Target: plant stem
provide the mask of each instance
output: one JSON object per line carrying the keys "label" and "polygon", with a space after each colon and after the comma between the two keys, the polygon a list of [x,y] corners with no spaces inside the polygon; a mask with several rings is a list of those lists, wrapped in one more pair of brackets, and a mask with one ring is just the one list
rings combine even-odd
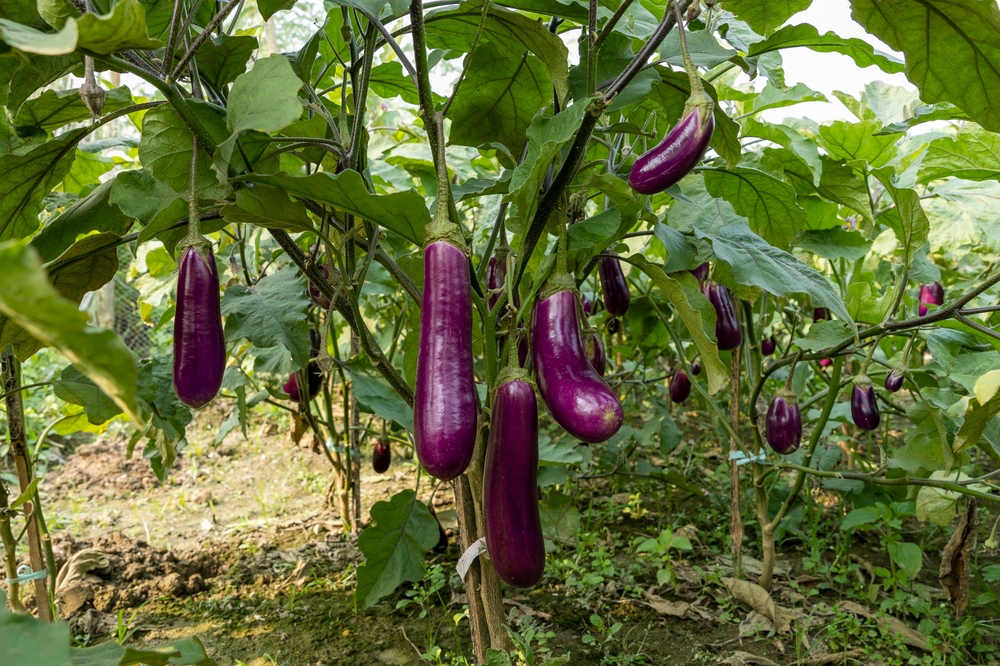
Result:
{"label": "plant stem", "polygon": [[9,505],[7,487],[0,479],[0,541],[3,545],[3,550],[6,578],[14,581],[7,584],[8,605],[14,613],[24,613],[25,609],[20,599],[20,583],[16,582],[17,574],[17,542],[12,532],[10,523],[11,513],[8,509]]}
{"label": "plant stem", "polygon": [[[741,553],[743,534],[743,526],[740,503],[739,474],[738,460],[732,459],[730,463],[731,503],[730,535],[732,542],[732,553],[734,574],[740,580],[743,576],[741,561]],[[739,411],[740,363],[741,347],[737,346],[732,352],[731,379],[731,427],[733,432],[739,433]],[[731,454],[738,451],[737,439],[731,438],[729,450]]]}
{"label": "plant stem", "polygon": [[194,56],[198,50],[211,36],[212,32],[236,6],[242,0],[229,0],[213,17],[198,36],[173,70],[167,80],[175,82],[183,72],[185,67]]}

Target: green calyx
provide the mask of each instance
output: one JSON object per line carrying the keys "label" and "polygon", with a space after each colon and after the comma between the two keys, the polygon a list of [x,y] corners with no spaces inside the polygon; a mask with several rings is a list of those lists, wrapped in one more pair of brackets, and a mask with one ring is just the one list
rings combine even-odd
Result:
{"label": "green calyx", "polygon": [[546,282],[540,291],[538,298],[542,300],[546,299],[561,291],[571,291],[578,294],[575,281],[571,275],[566,272],[560,272],[557,270]]}
{"label": "green calyx", "polygon": [[534,384],[530,378],[529,373],[523,368],[512,366],[507,366],[500,371],[497,377],[494,390],[498,389],[505,384],[516,380],[520,380],[525,382],[534,386]]}
{"label": "green calyx", "polygon": [[212,255],[212,242],[200,234],[194,235],[189,232],[176,246],[176,254],[178,260],[182,259],[188,248],[193,248],[206,263],[210,265],[213,260]]}
{"label": "green calyx", "polygon": [[871,388],[873,384],[870,378],[866,373],[862,373],[857,376],[852,380],[852,384],[856,387],[860,388],[862,391],[866,391]]}
{"label": "green calyx", "polygon": [[798,404],[798,398],[796,393],[792,390],[786,387],[784,387],[775,392],[775,397],[780,397],[788,404],[793,406]]}

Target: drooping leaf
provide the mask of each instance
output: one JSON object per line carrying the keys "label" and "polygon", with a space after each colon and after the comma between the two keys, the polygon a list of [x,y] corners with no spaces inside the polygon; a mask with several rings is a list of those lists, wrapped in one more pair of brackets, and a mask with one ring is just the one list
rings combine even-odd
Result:
{"label": "drooping leaf", "polygon": [[748,24],[755,31],[761,35],[765,35],[784,24],[791,16],[808,8],[813,0],[725,0],[722,4],[725,9],[731,11]]}
{"label": "drooping leaf", "polygon": [[109,201],[116,179],[111,179],[102,184],[87,196],[79,200],[47,224],[32,239],[30,243],[38,252],[42,260],[47,262],[56,258],[72,245],[78,236],[95,231],[106,232],[120,236],[125,234],[132,222],[132,218],[124,214],[120,208]]}
{"label": "drooping leaf", "polygon": [[906,267],[912,262],[914,255],[926,244],[930,229],[930,224],[920,202],[920,196],[915,190],[907,188],[897,188],[893,182],[895,171],[891,166],[872,171],[874,176],[878,179],[895,202],[898,215],[890,219],[895,233],[903,248]]}
{"label": "drooping leaf", "polygon": [[905,119],[899,122],[893,123],[882,128],[877,134],[897,134],[905,132],[922,123],[940,120],[968,120],[966,114],[957,107],[947,102],[940,102],[932,105],[922,105],[915,108],[911,117]]}
{"label": "drooping leaf", "polygon": [[114,401],[110,398],[94,383],[73,366],[69,365],[63,369],[60,375],[60,379],[53,384],[54,395],[63,401],[78,405],[83,407],[91,424],[100,425],[117,415],[122,411]]}
{"label": "drooping leaf", "polygon": [[146,26],[145,9],[138,0],[119,0],[108,15],[86,14],[77,19],[79,34],[76,47],[88,50],[101,55],[109,55],[120,51],[132,49],[158,49],[164,45],[158,40],[149,38]]}
{"label": "drooping leaf", "polygon": [[792,239],[807,223],[806,212],[797,204],[794,187],[761,170],[745,167],[736,167],[730,170],[712,168],[704,170],[705,184],[707,190],[712,196],[724,199],[730,203],[735,211],[749,220],[750,229],[777,248],[788,248]]}
{"label": "drooping leaf", "polygon": [[227,340],[246,339],[257,347],[264,348],[282,345],[298,367],[305,367],[308,362],[309,345],[308,324],[306,316],[309,301],[306,295],[306,280],[292,268],[285,268],[261,279],[251,287],[236,285],[227,288],[221,305],[222,314],[226,317],[225,330]]}
{"label": "drooping leaf", "polygon": [[386,420],[391,420],[408,429],[412,429],[413,410],[392,388],[371,364],[365,356],[358,356],[343,365],[351,374],[353,395],[364,410]]}
{"label": "drooping leaf", "polygon": [[851,58],[858,67],[876,66],[888,74],[904,72],[904,63],[894,56],[880,52],[862,39],[841,37],[832,32],[822,34],[811,24],[803,23],[796,25],[788,25],[773,33],[766,39],[751,45],[746,55],[753,57],[776,50],[803,47],[819,52],[831,52],[840,53]]}
{"label": "drooping leaf", "polygon": [[246,35],[236,35],[232,36],[223,34],[214,36],[203,44],[195,56],[199,74],[218,91],[246,72],[247,63],[258,47],[257,37]]}

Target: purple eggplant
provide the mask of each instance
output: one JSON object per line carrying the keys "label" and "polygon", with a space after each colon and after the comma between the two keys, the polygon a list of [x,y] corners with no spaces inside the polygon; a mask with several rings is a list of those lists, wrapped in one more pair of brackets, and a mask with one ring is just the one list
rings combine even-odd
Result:
{"label": "purple eggplant", "polygon": [[574,437],[592,443],[603,442],[613,436],[623,423],[623,410],[619,400],[590,363],[584,350],[577,315],[578,309],[576,292],[567,288],[537,301],[532,320],[531,345],[535,372],[540,392],[556,422]]}
{"label": "purple eggplant", "polygon": [[373,447],[372,454],[372,466],[374,471],[380,474],[384,473],[389,469],[391,461],[391,449],[388,440],[383,441],[377,441]]}
{"label": "purple eggplant", "polygon": [[544,571],[545,551],[539,511],[537,478],[538,456],[538,414],[534,388],[526,379],[526,373],[518,370],[499,380],[493,399],[484,472],[483,509],[486,544],[489,559],[500,578],[509,585],[524,588],[531,587],[540,581]]}
{"label": "purple eggplant", "polygon": [[581,302],[582,306],[585,316],[589,317],[593,312],[593,303],[587,296],[582,294],[581,297]]}
{"label": "purple eggplant", "polygon": [[813,321],[817,322],[829,319],[829,312],[827,308],[823,307],[814,308],[813,315]]}
{"label": "purple eggplant", "polygon": [[603,343],[597,330],[593,328],[588,328],[583,332],[584,347],[586,355],[590,363],[597,373],[603,377],[606,370],[606,355]]}
{"label": "purple eggplant", "polygon": [[673,375],[669,383],[669,393],[672,402],[679,404],[685,402],[691,391],[691,384],[686,374],[683,370],[678,370]]}
{"label": "purple eggplant", "polygon": [[605,309],[613,316],[620,317],[627,313],[630,303],[630,295],[626,280],[619,259],[612,257],[601,257],[599,264],[599,275],[602,287]]}
{"label": "purple eggplant", "polygon": [[[318,307],[323,310],[329,310],[331,304],[329,300],[312,281],[309,281],[308,288],[309,299]],[[325,266],[319,266],[318,269],[324,278],[329,278],[329,272]]]}
{"label": "purple eggplant", "polygon": [[629,173],[629,185],[638,193],[651,195],[662,191],[674,185],[690,172],[701,160],[708,148],[714,129],[714,120],[711,108],[697,106],[690,109],[668,133],[662,142],[651,150],[637,159]]}
{"label": "purple eggplant", "polygon": [[310,329],[309,333],[310,337],[310,358],[316,358],[320,352],[322,344],[322,339],[318,331],[314,329]]}
{"label": "purple eggplant", "polygon": [[764,339],[761,343],[761,353],[765,356],[770,356],[775,352],[776,348],[776,342],[773,336]]}
{"label": "purple eggplant", "polygon": [[714,307],[717,315],[716,330],[718,349],[723,351],[737,348],[742,343],[742,334],[737,315],[728,289],[713,282],[705,282],[702,288],[704,294]]}
{"label": "purple eggplant", "polygon": [[919,316],[925,316],[929,310],[928,305],[934,305],[941,306],[944,302],[944,291],[943,287],[940,283],[936,282],[931,284],[921,285],[919,295]]}
{"label": "purple eggplant", "polygon": [[889,392],[894,393],[900,390],[904,382],[905,374],[902,367],[897,366],[887,375],[884,386]]}
{"label": "purple eggplant", "polygon": [[782,455],[787,455],[797,450],[800,446],[802,434],[802,426],[801,417],[796,395],[789,390],[781,389],[772,399],[768,409],[766,421],[766,438],[768,443],[775,452]]}
{"label": "purple eggplant", "polygon": [[[322,386],[323,378],[323,374],[318,364],[314,361],[310,361],[306,368],[309,392],[309,400],[313,400],[318,394]],[[292,373],[287,381],[282,388],[292,401],[299,401],[301,397],[298,387],[298,373]]]}
{"label": "purple eggplant", "polygon": [[818,361],[818,365],[821,367],[825,368],[831,366],[833,362],[832,359],[828,358],[823,358]]}
{"label": "purple eggplant", "polygon": [[468,260],[464,252],[445,240],[429,242],[424,250],[424,287],[414,395],[414,440],[416,453],[421,464],[432,476],[445,481],[453,479],[463,473],[471,460],[475,446],[477,411],[472,349],[472,303]]}
{"label": "purple eggplant", "polygon": [[863,430],[870,431],[878,428],[880,421],[879,409],[871,380],[865,374],[854,379],[851,400],[852,418],[856,426]]}
{"label": "purple eggplant", "polygon": [[699,282],[704,282],[708,278],[709,272],[709,262],[704,262],[694,269],[689,271]]}
{"label": "purple eggplant", "polygon": [[697,376],[700,374],[702,367],[700,361],[695,361],[691,366],[691,372],[693,376]]}
{"label": "purple eggplant", "polygon": [[[487,289],[491,292],[489,299],[489,308],[493,309],[500,297],[499,290],[504,289],[506,282],[507,266],[507,262],[506,258],[510,251],[502,252],[498,250],[494,255],[490,257],[485,275]],[[514,300],[513,307],[520,308],[520,299],[519,294],[515,291],[513,295]]]}
{"label": "purple eggplant", "polygon": [[174,326],[173,384],[178,399],[189,408],[198,409],[213,400],[221,386],[226,364],[226,352],[220,305],[219,280],[211,245],[200,249],[190,245],[185,251],[180,266],[177,287]]}
{"label": "purple eggplant", "polygon": [[606,323],[606,327],[609,333],[613,334],[618,332],[620,329],[620,320],[615,317],[610,317]]}

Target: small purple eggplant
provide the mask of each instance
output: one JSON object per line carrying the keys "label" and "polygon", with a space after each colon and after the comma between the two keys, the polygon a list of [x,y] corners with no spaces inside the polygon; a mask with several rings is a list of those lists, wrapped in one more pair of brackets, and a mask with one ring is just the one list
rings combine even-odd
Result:
{"label": "small purple eggplant", "polygon": [[391,461],[391,449],[388,440],[376,442],[373,448],[372,455],[372,467],[375,472],[381,474],[386,472],[389,468]]}
{"label": "small purple eggplant", "polygon": [[677,404],[683,403],[687,398],[691,391],[691,384],[686,374],[683,370],[677,370],[671,378],[669,385],[669,390],[671,401]]}
{"label": "small purple eggplant", "polygon": [[892,393],[898,392],[901,388],[904,382],[905,374],[903,368],[897,365],[886,378],[885,383],[885,388]]}
{"label": "small purple eggplant", "polygon": [[854,379],[851,400],[852,418],[856,426],[863,430],[870,431],[877,429],[880,423],[880,417],[879,410],[871,380],[867,375],[862,375]]}
{"label": "small purple eggplant", "polygon": [[593,312],[593,302],[585,295],[581,293],[581,303],[585,316],[589,317]]}
{"label": "small purple eggplant", "polygon": [[813,321],[817,322],[829,319],[829,312],[827,308],[823,307],[814,308],[813,315]]}
{"label": "small purple eggplant", "polygon": [[704,294],[714,307],[717,315],[716,330],[718,349],[723,351],[737,348],[742,343],[742,335],[737,315],[728,289],[713,282],[704,282],[702,289]]}
{"label": "small purple eggplant", "polygon": [[[511,253],[509,249],[499,250],[490,257],[485,275],[486,282],[486,286],[491,292],[488,303],[490,309],[493,309],[500,297],[499,291],[505,287],[507,270],[507,256]],[[513,295],[515,308],[520,308],[520,299],[519,294],[515,291]]]}
{"label": "small purple eggplant", "polygon": [[929,310],[928,305],[934,305],[941,306],[944,302],[944,291],[943,287],[940,283],[936,282],[931,284],[921,285],[919,295],[919,316],[924,317]]}
{"label": "small purple eggplant", "polygon": [[603,343],[597,330],[593,328],[589,328],[583,331],[583,340],[585,352],[590,363],[597,373],[603,377],[606,370],[606,355]]}
{"label": "small purple eggplant", "polygon": [[691,366],[691,372],[693,376],[698,376],[702,369],[701,363],[699,361],[695,361]]}
{"label": "small purple eggplant", "polygon": [[606,327],[608,332],[613,334],[619,331],[620,327],[620,321],[617,317],[612,317],[607,320]]}
{"label": "small purple eggplant", "polygon": [[[331,304],[329,300],[312,281],[309,281],[308,287],[309,297],[312,302],[318,307],[323,310],[329,310]],[[329,272],[325,266],[321,266],[317,268],[324,278],[329,278]]]}
{"label": "small purple eggplant", "polygon": [[766,423],[766,438],[768,443],[775,452],[782,455],[787,455],[794,452],[799,448],[802,436],[802,426],[800,409],[797,403],[797,396],[789,390],[780,389],[773,398],[768,408]]}
{"label": "small purple eggplant", "polygon": [[776,348],[776,342],[773,336],[771,336],[761,341],[761,353],[765,356],[771,356],[775,352]]}
{"label": "small purple eggplant", "polygon": [[685,108],[685,114],[681,119],[668,133],[661,143],[637,159],[629,173],[629,184],[637,193],[650,195],[661,192],[674,185],[690,172],[701,160],[708,148],[714,129],[714,120],[711,99],[706,96],[707,102],[690,108]]}
{"label": "small purple eggplant", "polygon": [[704,262],[694,269],[689,271],[699,282],[704,282],[708,278],[709,272],[709,262]]}
{"label": "small purple eggplant", "polygon": [[599,264],[599,275],[602,287],[605,309],[613,316],[620,317],[627,313],[630,303],[630,295],[627,283],[619,259],[612,257],[601,257]]}

